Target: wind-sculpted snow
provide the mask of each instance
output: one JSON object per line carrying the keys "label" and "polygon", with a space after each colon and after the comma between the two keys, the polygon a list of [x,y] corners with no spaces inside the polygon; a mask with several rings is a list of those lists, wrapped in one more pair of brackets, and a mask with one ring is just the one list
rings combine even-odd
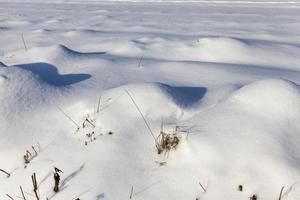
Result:
{"label": "wind-sculpted snow", "polygon": [[21,114],[22,110],[26,110],[30,111],[34,108],[30,108],[34,105],[38,106],[38,102],[43,100],[43,96],[44,91],[47,96],[47,90],[51,90],[51,87],[46,84],[36,76],[28,71],[21,69],[17,67],[7,67],[5,68],[1,68],[0,70],[2,82],[1,87],[1,102],[2,108],[2,115],[7,116],[6,114],[10,113],[13,117],[15,115],[13,110]]}
{"label": "wind-sculpted snow", "polygon": [[233,94],[230,100],[239,104],[239,103],[247,109],[248,109],[252,112],[256,112],[262,115],[267,116],[273,119],[277,119],[282,120],[282,118],[286,119],[286,120],[290,117],[294,119],[298,119],[300,112],[300,106],[299,86],[289,81],[281,80],[274,80],[265,80],[253,83],[245,86]]}
{"label": "wind-sculpted snow", "polygon": [[[190,159],[194,162],[210,170],[203,172],[203,175],[211,174],[213,176],[223,177],[224,183],[216,183],[218,185],[212,188],[213,192],[206,198],[218,199],[222,197],[228,198],[233,196],[240,199],[244,195],[236,195],[234,191],[230,192],[230,187],[225,183],[240,182],[251,187],[251,192],[256,193],[267,199],[272,197],[271,193],[272,189],[291,182],[298,184],[294,180],[299,178],[298,176],[299,161],[298,163],[300,149],[297,144],[299,142],[298,137],[299,126],[297,122],[300,116],[299,103],[299,90],[297,85],[288,81],[276,79],[269,79],[255,82],[244,86],[234,92],[227,98],[204,113],[199,113],[183,125],[192,127],[190,138],[194,138],[185,144],[191,148],[186,153],[191,153]],[[299,193],[299,189],[295,189],[294,193],[289,193],[289,198],[296,198]],[[202,154],[201,161],[192,159],[194,155]],[[228,188],[223,192],[218,191],[218,186]],[[256,181],[252,181],[254,176]],[[278,175],[285,174],[285,176]]]}
{"label": "wind-sculpted snow", "polygon": [[146,54],[153,58],[157,58],[171,60],[199,61],[204,62],[226,63],[239,64],[255,65],[278,68],[284,68],[291,69],[300,62],[300,48],[297,46],[285,44],[281,44],[258,41],[245,40],[227,37],[204,37],[194,41],[187,42],[177,41],[170,41],[163,39],[157,41],[151,40],[144,41],[144,39],[138,40],[131,43],[124,44],[125,46],[112,52],[113,54],[131,56],[138,54]]}
{"label": "wind-sculpted snow", "polygon": [[[284,185],[281,200],[297,200],[300,195],[300,142],[299,131],[300,107],[299,103],[300,65],[300,8],[299,1],[266,0],[262,1],[169,1],[132,1],[128,2],[63,0],[51,1],[0,1],[0,168],[12,174],[9,178],[0,170],[0,200],[8,198],[6,193],[16,199],[21,196],[19,185],[23,188],[27,200],[33,196],[30,176],[35,172],[37,176],[40,199],[59,200],[65,199],[106,200],[129,199],[132,189],[132,199],[151,200],[155,199],[166,200],[218,200],[223,199],[238,200],[247,199],[256,195],[258,200],[279,199],[280,190]],[[170,136],[175,133],[180,142],[158,154],[162,131]],[[62,170],[58,193],[54,193],[53,166]],[[24,156],[29,152],[34,155],[33,145],[38,155],[25,164]],[[238,191],[239,185],[243,185],[243,191]]]}

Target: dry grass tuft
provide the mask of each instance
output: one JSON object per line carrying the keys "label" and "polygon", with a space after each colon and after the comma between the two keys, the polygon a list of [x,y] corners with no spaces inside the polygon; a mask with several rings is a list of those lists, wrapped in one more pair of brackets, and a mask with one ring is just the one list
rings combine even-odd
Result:
{"label": "dry grass tuft", "polygon": [[164,152],[167,153],[172,150],[176,150],[177,147],[180,141],[180,138],[176,132],[174,133],[166,133],[162,131],[161,130],[160,134],[157,139],[157,143],[156,145],[158,154],[160,154]]}

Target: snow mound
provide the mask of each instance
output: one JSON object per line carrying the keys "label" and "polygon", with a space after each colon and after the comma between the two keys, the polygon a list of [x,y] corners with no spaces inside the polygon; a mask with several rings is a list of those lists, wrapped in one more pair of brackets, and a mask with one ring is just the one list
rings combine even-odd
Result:
{"label": "snow mound", "polygon": [[234,63],[253,65],[261,65],[265,66],[270,67],[270,60],[272,60],[272,65],[273,67],[277,66],[290,68],[290,64],[285,61],[288,60],[293,63],[298,63],[299,61],[298,54],[299,56],[300,49],[296,46],[277,43],[271,43],[259,41],[244,40],[236,38],[224,37],[206,37],[198,39],[198,43],[195,48],[198,56],[198,60],[213,62]]}
{"label": "snow mound", "polygon": [[247,54],[251,48],[247,43],[241,40],[233,38],[219,37],[206,37],[198,39],[197,44],[195,47],[195,50],[198,56],[198,59],[205,61],[224,62],[235,62],[235,60],[239,59],[243,60]]}
{"label": "snow mound", "polygon": [[81,55],[82,54],[69,48],[63,45],[59,44],[60,45],[56,45],[48,47],[43,47],[33,48],[30,52],[30,54],[35,55],[35,56],[38,55],[42,58],[45,58],[45,60],[54,59],[60,60],[61,59],[68,59],[75,58]]}
{"label": "snow mound", "polygon": [[278,79],[269,79],[267,80],[258,81],[243,87],[234,93],[229,99],[232,101],[237,102],[253,112],[258,112],[262,114],[268,115],[271,117],[279,117],[294,116],[300,113],[300,106],[299,102],[300,98],[299,93],[299,87],[294,83],[289,81]]}
{"label": "snow mound", "polygon": [[248,46],[247,43],[242,40],[226,37],[203,37],[205,38],[201,38],[197,41],[200,46],[207,49],[215,49],[213,50],[222,49],[238,49],[240,50],[247,47]]}
{"label": "snow mound", "polygon": [[39,78],[30,72],[26,70],[22,69],[18,67],[8,67],[0,70],[1,74],[0,79],[1,84],[0,91],[0,102],[1,106],[0,111],[5,118],[16,117],[25,113],[30,112],[38,107],[41,103],[41,102],[45,101],[44,96],[52,95],[54,94],[50,91],[55,90]]}
{"label": "snow mound", "polygon": [[[137,83],[123,86],[106,91],[103,95],[104,108],[110,107],[111,102],[114,102],[113,109],[122,110],[128,115],[135,116],[138,114],[136,109],[130,99],[130,95],[132,97],[139,107],[144,115],[154,120],[159,119],[163,117],[171,121],[175,121],[181,118],[184,114],[183,109],[190,106],[199,101],[205,95],[206,89],[199,87],[175,87],[164,84],[156,83]],[[130,110],[128,105],[132,105]],[[125,92],[128,91],[129,95]]]}
{"label": "snow mound", "polygon": [[[190,156],[189,162],[194,162],[194,166],[201,166],[204,176],[211,180],[216,179],[220,180],[210,189],[219,188],[217,185],[224,187],[230,186],[226,192],[218,192],[218,189],[211,193],[207,194],[206,199],[220,199],[223,197],[228,200],[232,196],[237,199],[248,198],[252,194],[258,194],[259,198],[266,199],[274,199],[278,195],[271,192],[280,189],[284,185],[293,185],[299,178],[300,174],[299,170],[300,162],[299,154],[300,150],[299,145],[299,133],[300,127],[298,123],[300,115],[299,94],[299,88],[295,83],[280,79],[266,79],[248,84],[232,93],[228,98],[205,112],[201,112],[190,119],[182,125],[191,127],[191,136],[189,139],[187,148],[183,150],[185,156]],[[239,194],[234,190],[230,190],[231,184],[236,187],[241,184],[247,187],[247,192],[243,194]],[[289,194],[289,198],[293,199],[299,196],[300,190],[296,186],[294,191]],[[194,161],[192,155],[201,155]]]}
{"label": "snow mound", "polygon": [[63,45],[59,44],[60,45],[54,45],[56,46],[49,47],[47,52],[50,57],[55,57],[59,55],[63,57],[67,57],[72,56],[70,57],[77,56],[81,55],[81,53],[73,50]]}
{"label": "snow mound", "polygon": [[[1,139],[0,144],[2,148],[10,147],[11,149],[22,148],[27,145],[29,145],[38,140],[41,142],[51,140],[52,136],[58,129],[59,125],[52,127],[46,125],[50,123],[56,123],[61,120],[65,120],[63,115],[56,115],[60,112],[55,105],[61,100],[62,96],[68,94],[71,89],[66,87],[57,87],[49,84],[40,77],[30,71],[18,66],[10,66],[5,68],[0,68],[0,114],[1,112],[0,121],[0,135]],[[6,141],[13,141],[15,146],[11,146],[10,142]],[[11,134],[7,134],[8,129]]]}
{"label": "snow mound", "polygon": [[74,50],[64,45],[61,44],[57,45],[41,47],[36,47],[31,49],[25,54],[21,54],[19,58],[20,62],[23,62],[27,61],[35,62],[39,61],[41,62],[62,63],[80,62],[83,60],[81,59],[100,58],[98,57],[105,53],[103,52],[98,52],[84,53],[77,51]]}
{"label": "snow mound", "polygon": [[187,41],[170,40],[162,37],[161,40],[152,39],[152,41],[144,41],[144,37],[132,42],[123,43],[121,48],[118,48],[111,53],[119,55],[134,56],[148,53],[149,57],[163,59],[172,60],[210,62],[216,63],[239,64],[252,66],[255,65],[260,67],[293,69],[300,61],[299,57],[300,49],[298,46],[288,44],[265,41],[245,39],[241,39],[233,37],[202,37],[197,40]]}

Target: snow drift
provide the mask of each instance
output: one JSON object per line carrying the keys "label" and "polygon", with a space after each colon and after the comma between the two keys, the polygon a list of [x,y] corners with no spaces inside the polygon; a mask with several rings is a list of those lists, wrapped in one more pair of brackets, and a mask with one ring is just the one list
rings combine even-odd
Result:
{"label": "snow drift", "polygon": [[[182,1],[178,4],[165,1],[158,3],[135,3],[95,2],[91,7],[88,1],[65,5],[67,1],[24,3],[18,2],[0,3],[0,61],[0,127],[0,167],[12,175],[8,178],[0,170],[0,199],[5,199],[7,193],[16,199],[20,196],[19,185],[23,187],[28,200],[33,194],[30,176],[36,172],[41,199],[66,199],[109,200],[128,199],[132,188],[133,199],[152,200],[183,200],[187,199],[216,200],[224,199],[241,200],[257,195],[258,199],[277,199],[283,185],[282,200],[295,200],[300,196],[299,185],[300,174],[299,99],[299,53],[299,6],[298,2],[266,1],[204,1],[192,4]],[[166,153],[158,154],[155,146],[156,140],[161,131],[176,133],[180,141],[177,147]],[[58,167],[63,171],[58,193],[53,193],[53,167]],[[38,155],[25,164],[24,156],[28,150],[34,155],[32,145],[36,148]],[[243,191],[238,190],[239,185],[243,185]]]}
{"label": "snow drift", "polygon": [[[283,80],[276,80],[272,79],[255,82],[245,86],[235,92],[222,102],[212,108],[207,112],[196,115],[184,125],[192,127],[192,135],[186,145],[184,151],[190,154],[190,159],[196,155],[202,155],[197,159],[193,159],[193,164],[200,167],[202,171],[201,175],[205,177],[209,180],[222,177],[218,182],[210,183],[210,189],[215,191],[210,193],[204,198],[218,199],[222,197],[229,198],[233,196],[238,199],[243,197],[244,194],[238,194],[235,190],[240,183],[247,189],[247,195],[253,194],[257,194],[259,198],[270,199],[274,198],[279,194],[272,194],[272,190],[280,190],[281,186],[286,185],[291,185],[284,195],[290,198],[297,198],[300,192],[298,189],[292,189],[297,183],[299,176],[299,156],[300,149],[297,144],[300,127],[297,122],[300,116],[299,107],[299,87],[293,83]],[[226,192],[219,192],[218,187],[226,187]]]}

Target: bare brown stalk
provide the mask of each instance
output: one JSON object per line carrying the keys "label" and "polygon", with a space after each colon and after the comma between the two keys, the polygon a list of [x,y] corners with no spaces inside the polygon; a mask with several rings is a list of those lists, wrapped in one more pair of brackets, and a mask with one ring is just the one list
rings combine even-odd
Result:
{"label": "bare brown stalk", "polygon": [[135,101],[131,95],[126,89],[125,91],[128,95],[138,111],[142,117],[142,118],[146,125],[149,131],[155,142],[156,148],[158,148],[158,144],[157,140],[154,135],[154,134],[151,129],[146,119],[142,113],[140,109]]}
{"label": "bare brown stalk", "polygon": [[12,200],[13,200],[15,199],[10,196],[11,195],[6,194],[6,196]]}
{"label": "bare brown stalk", "polygon": [[132,185],[131,190],[130,197],[128,198],[132,199],[133,195],[133,187]]}
{"label": "bare brown stalk", "polygon": [[32,148],[35,153],[36,156],[38,154],[33,145]]}
{"label": "bare brown stalk", "polygon": [[95,128],[95,125],[88,119],[85,120]]}
{"label": "bare brown stalk", "polygon": [[40,200],[38,193],[38,188],[37,184],[36,175],[34,172],[32,176],[31,175],[33,186],[33,190],[35,194],[36,199],[39,200]]}
{"label": "bare brown stalk", "polygon": [[23,200],[26,200],[22,187],[20,185],[20,189],[22,194]]}
{"label": "bare brown stalk", "polygon": [[199,184],[205,193],[208,192],[206,190],[201,183],[200,181]]}
{"label": "bare brown stalk", "polygon": [[74,124],[77,126],[77,129],[81,129],[80,128],[79,124],[74,121],[76,120],[74,120],[62,110],[59,106],[55,104],[56,107],[58,107],[56,108],[62,112],[62,114],[63,114]]}
{"label": "bare brown stalk", "polygon": [[284,189],[284,185],[281,189],[279,197],[279,200],[281,200],[283,191]]}
{"label": "bare brown stalk", "polygon": [[0,171],[6,174],[8,178],[9,176],[10,178],[10,173],[9,173],[6,171],[2,169],[0,169]]}

